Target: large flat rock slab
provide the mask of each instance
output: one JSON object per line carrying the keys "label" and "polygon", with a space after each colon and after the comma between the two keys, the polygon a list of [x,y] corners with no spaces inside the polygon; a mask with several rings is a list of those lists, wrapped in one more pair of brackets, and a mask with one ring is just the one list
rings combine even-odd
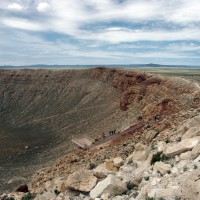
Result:
{"label": "large flat rock slab", "polygon": [[171,145],[167,147],[164,153],[169,157],[173,157],[180,154],[193,149],[199,142],[200,138],[198,137],[193,138],[185,139],[180,142],[176,144]]}
{"label": "large flat rock slab", "polygon": [[74,173],[70,175],[69,176],[66,183],[67,187],[72,189],[84,192],[88,192],[92,190],[93,189],[97,182],[97,178],[94,176],[92,171],[87,170],[85,171],[81,170],[79,171]]}
{"label": "large flat rock slab", "polygon": [[113,197],[119,195],[123,193],[127,190],[126,184],[121,181],[119,177],[118,179],[116,176],[110,174],[107,178],[99,182],[93,190],[91,190],[90,195],[91,198],[94,199],[100,197],[101,197],[101,195],[105,194],[109,197]]}

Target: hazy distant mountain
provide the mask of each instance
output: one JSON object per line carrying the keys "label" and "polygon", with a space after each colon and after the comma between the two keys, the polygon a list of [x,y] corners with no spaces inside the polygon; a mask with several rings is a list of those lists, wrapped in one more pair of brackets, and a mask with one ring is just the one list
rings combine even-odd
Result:
{"label": "hazy distant mountain", "polygon": [[26,65],[17,66],[9,65],[4,65],[0,66],[0,68],[4,69],[19,68],[67,68],[88,68],[103,67],[101,66],[108,67],[115,67],[120,68],[118,67],[133,68],[168,68],[194,68],[192,69],[200,68],[200,66],[196,66],[182,65],[164,65],[152,63],[148,63],[150,64],[119,64],[101,65],[62,65],[54,64],[50,65],[44,64]]}

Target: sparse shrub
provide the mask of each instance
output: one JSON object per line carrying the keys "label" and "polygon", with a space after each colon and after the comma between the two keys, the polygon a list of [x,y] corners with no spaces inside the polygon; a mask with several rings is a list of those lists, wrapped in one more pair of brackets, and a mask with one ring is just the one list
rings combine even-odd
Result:
{"label": "sparse shrub", "polygon": [[159,197],[158,200],[166,200],[162,197]]}
{"label": "sparse shrub", "polygon": [[195,109],[199,106],[196,105],[191,105],[191,108]]}
{"label": "sparse shrub", "polygon": [[143,178],[146,180],[144,181],[149,181],[150,177],[148,176]]}
{"label": "sparse shrub", "polygon": [[157,173],[160,174],[161,177],[164,175],[158,170],[157,169]]}
{"label": "sparse shrub", "polygon": [[7,195],[4,195],[2,198],[2,200],[7,200],[8,196],[7,198]]}
{"label": "sparse shrub", "polygon": [[133,160],[131,159],[130,158],[127,164],[129,164],[133,163]]}
{"label": "sparse shrub", "polygon": [[15,200],[15,198],[14,197],[10,197],[4,196],[3,198],[2,196],[2,200]]}
{"label": "sparse shrub", "polygon": [[95,138],[95,142],[98,142],[100,140],[97,138]]}
{"label": "sparse shrub", "polygon": [[153,197],[146,196],[145,200],[155,200],[155,198]]}
{"label": "sparse shrub", "polygon": [[138,99],[139,103],[143,98],[143,96],[139,96]]}
{"label": "sparse shrub", "polygon": [[170,143],[170,140],[168,136],[165,141],[166,143]]}
{"label": "sparse shrub", "polygon": [[136,198],[139,194],[136,190],[133,194],[132,192],[132,197]]}
{"label": "sparse shrub", "polygon": [[142,120],[144,118],[142,116],[138,116],[137,119],[138,120]]}
{"label": "sparse shrub", "polygon": [[196,169],[199,167],[195,164],[193,168]]}
{"label": "sparse shrub", "polygon": [[181,197],[180,196],[176,196],[175,199],[176,200],[181,200]]}
{"label": "sparse shrub", "polygon": [[89,163],[88,165],[88,169],[91,170],[95,168],[96,168],[96,164],[94,163]]}
{"label": "sparse shrub", "polygon": [[154,151],[152,150],[157,150],[157,146],[154,144],[151,145],[151,150]]}
{"label": "sparse shrub", "polygon": [[57,197],[61,192],[57,189],[54,189],[54,192]]}
{"label": "sparse shrub", "polygon": [[146,126],[147,129],[151,127],[150,123],[149,125],[148,123]]}
{"label": "sparse shrub", "polygon": [[152,166],[155,162],[164,161],[165,161],[169,159],[165,154],[161,153],[156,153],[155,155],[154,153],[152,160],[151,159],[151,164]]}
{"label": "sparse shrub", "polygon": [[27,194],[26,193],[24,197],[22,197],[22,200],[33,200],[34,199],[34,195],[29,192]]}
{"label": "sparse shrub", "polygon": [[200,100],[198,97],[197,97],[192,100],[195,102],[199,102]]}
{"label": "sparse shrub", "polygon": [[186,167],[184,167],[183,170],[185,172],[189,169]]}
{"label": "sparse shrub", "polygon": [[136,185],[130,182],[127,184],[127,186],[128,190],[132,190],[135,186]]}

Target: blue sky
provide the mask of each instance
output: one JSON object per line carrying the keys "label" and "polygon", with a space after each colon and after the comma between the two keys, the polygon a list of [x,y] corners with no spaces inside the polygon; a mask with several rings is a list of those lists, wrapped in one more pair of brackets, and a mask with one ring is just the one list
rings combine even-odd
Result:
{"label": "blue sky", "polygon": [[129,64],[148,63],[171,64],[200,65],[200,0],[0,0],[0,65],[17,65],[46,64]]}

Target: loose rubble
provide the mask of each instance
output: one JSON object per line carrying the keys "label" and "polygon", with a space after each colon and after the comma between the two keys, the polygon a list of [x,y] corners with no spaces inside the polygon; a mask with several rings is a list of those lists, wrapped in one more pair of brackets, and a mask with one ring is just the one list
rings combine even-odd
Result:
{"label": "loose rubble", "polygon": [[[174,136],[170,142],[155,140],[151,143],[148,144],[138,143],[129,144],[134,146],[132,152],[124,158],[120,156],[107,159],[105,158],[103,162],[88,169],[80,169],[70,174],[69,176],[57,177],[50,181],[46,181],[40,188],[35,189],[30,187],[30,192],[35,200],[97,200],[129,200],[162,199],[166,200],[179,199],[200,200],[200,139],[197,133],[200,131],[200,116],[187,120],[176,129],[167,130]],[[8,199],[12,197],[17,200],[22,198],[24,194],[18,192],[14,192],[7,195],[1,195],[1,199]]]}

